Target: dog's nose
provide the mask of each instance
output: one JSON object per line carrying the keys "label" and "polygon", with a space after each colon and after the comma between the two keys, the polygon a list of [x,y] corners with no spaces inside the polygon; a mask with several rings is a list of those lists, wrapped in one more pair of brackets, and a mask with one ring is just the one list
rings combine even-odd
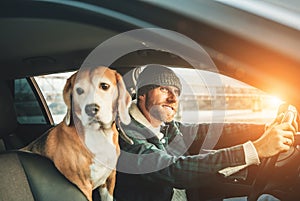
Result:
{"label": "dog's nose", "polygon": [[88,116],[93,116],[91,117],[95,116],[98,112],[100,108],[97,104],[88,104],[90,105],[86,105],[85,110],[85,111]]}

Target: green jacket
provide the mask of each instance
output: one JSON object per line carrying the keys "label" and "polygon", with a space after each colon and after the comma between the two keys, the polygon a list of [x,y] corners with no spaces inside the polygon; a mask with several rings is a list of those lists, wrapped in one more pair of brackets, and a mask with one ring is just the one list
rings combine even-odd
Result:
{"label": "green jacket", "polygon": [[[200,154],[192,155],[188,154],[195,141],[201,144],[210,131],[210,124],[184,124],[174,121],[167,124],[163,130],[164,136],[161,140],[149,129],[139,122],[132,118],[130,125],[122,125],[123,130],[134,142],[133,146],[120,139],[121,154],[120,156],[117,169],[117,181],[115,191],[115,197],[117,201],[161,201],[170,201],[173,193],[173,188],[180,188],[184,189],[201,187],[211,183],[222,178],[218,171],[227,167],[239,166],[245,164],[245,158],[242,144],[226,148],[216,150],[204,151]],[[224,124],[223,126],[221,139],[229,135],[233,136],[239,133],[240,135],[258,132],[262,133],[264,128],[262,125],[239,124]]]}

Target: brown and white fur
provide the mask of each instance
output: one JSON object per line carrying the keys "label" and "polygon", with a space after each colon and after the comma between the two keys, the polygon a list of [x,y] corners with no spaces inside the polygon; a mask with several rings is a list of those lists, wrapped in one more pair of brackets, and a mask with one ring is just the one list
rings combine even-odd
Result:
{"label": "brown and white fur", "polygon": [[30,144],[21,150],[34,152],[45,156],[51,159],[60,172],[69,180],[78,186],[80,190],[84,193],[89,201],[92,201],[92,191],[99,187],[100,196],[102,201],[113,200],[113,194],[116,176],[116,165],[120,152],[118,141],[118,133],[116,126],[115,119],[119,117],[122,122],[127,124],[131,121],[128,112],[128,108],[131,102],[131,98],[125,87],[123,80],[120,74],[109,68],[100,66],[92,69],[83,69],[72,75],[67,81],[63,91],[63,97],[68,109],[66,116],[63,121],[35,141]]}

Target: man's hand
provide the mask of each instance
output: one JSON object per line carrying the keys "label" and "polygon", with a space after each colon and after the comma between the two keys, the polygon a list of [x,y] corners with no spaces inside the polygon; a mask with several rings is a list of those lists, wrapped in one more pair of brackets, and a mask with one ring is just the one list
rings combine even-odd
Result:
{"label": "man's hand", "polygon": [[266,127],[266,129],[263,135],[257,140],[253,142],[254,145],[257,151],[259,158],[261,158],[270,157],[280,153],[281,152],[288,151],[293,144],[294,142],[294,136],[296,132],[296,130],[294,126],[289,123],[281,123],[278,121],[274,121],[270,126]]}
{"label": "man's hand", "polygon": [[297,114],[298,113],[296,108],[293,106],[287,103],[284,103],[280,105],[277,112],[277,115],[273,122],[269,124],[266,124],[265,129],[266,130],[275,125],[282,122],[285,116],[285,114],[287,111],[288,110],[292,110],[295,114],[294,113],[295,117],[293,119],[292,123],[291,123],[294,128],[298,129],[298,120],[299,118]]}

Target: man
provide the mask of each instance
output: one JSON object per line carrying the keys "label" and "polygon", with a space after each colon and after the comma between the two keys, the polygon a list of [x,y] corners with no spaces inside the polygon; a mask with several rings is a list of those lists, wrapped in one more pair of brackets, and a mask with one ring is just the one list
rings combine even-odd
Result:
{"label": "man", "polygon": [[[120,126],[134,142],[133,146],[120,139],[121,153],[118,166],[117,182],[115,192],[115,197],[117,201],[161,201],[169,201],[172,199],[174,188],[184,189],[200,187],[212,181],[235,175],[244,178],[247,167],[251,165],[258,165],[261,159],[275,155],[283,151],[287,151],[293,143],[295,130],[293,126],[287,123],[282,124],[275,122],[265,130],[264,125],[256,126],[224,124],[222,136],[231,134],[233,130],[242,135],[243,131],[250,132],[261,135],[257,140],[251,141],[246,141],[245,143],[228,148],[204,152],[194,155],[188,155],[190,145],[189,141],[192,137],[198,140],[205,138],[209,128],[209,124],[189,125],[180,123],[173,120],[178,108],[178,101],[182,88],[179,78],[175,74],[171,69],[160,65],[153,64],[147,66],[138,77],[136,89],[137,89],[137,102],[132,104],[129,110],[132,120],[130,124]],[[159,128],[164,124],[164,129]]]}

